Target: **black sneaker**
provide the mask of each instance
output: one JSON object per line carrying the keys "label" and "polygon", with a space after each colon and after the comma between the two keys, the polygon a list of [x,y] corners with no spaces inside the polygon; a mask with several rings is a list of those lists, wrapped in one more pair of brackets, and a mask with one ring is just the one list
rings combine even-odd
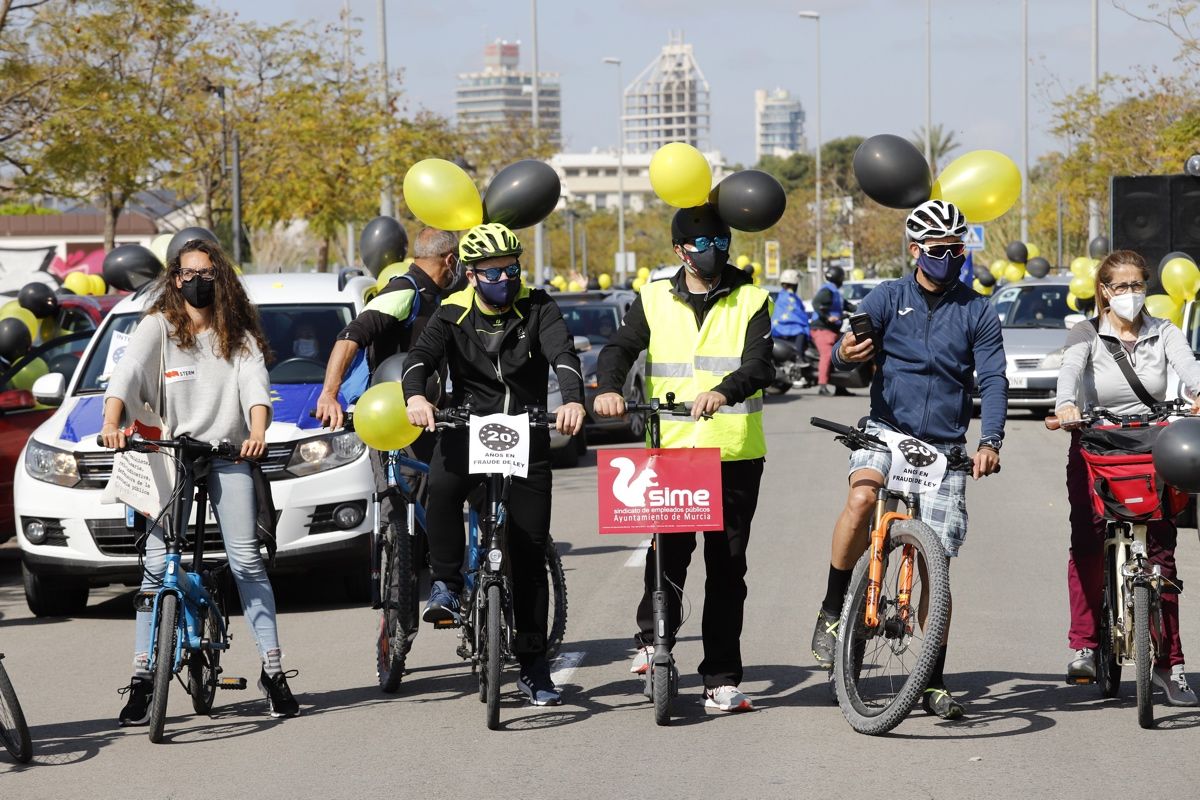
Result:
{"label": "black sneaker", "polygon": [[845,397],[850,397],[857,396],[844,387],[838,386],[834,392],[834,396]]}
{"label": "black sneaker", "polygon": [[922,702],[925,713],[935,715],[945,720],[956,720],[962,718],[965,713],[965,708],[962,703],[954,699],[944,687],[929,687],[924,692]]}
{"label": "black sneaker", "polygon": [[817,664],[821,669],[832,670],[834,665],[834,659],[839,621],[838,616],[828,614],[822,607],[819,611],[811,642],[812,652]]}
{"label": "black sneaker", "polygon": [[119,695],[129,695],[125,705],[120,712],[118,720],[120,726],[138,726],[148,724],[149,712],[153,694],[153,686],[151,678],[132,677],[129,686],[118,690]]}
{"label": "black sneaker", "polygon": [[274,676],[268,676],[264,668],[260,674],[258,686],[268,700],[270,716],[278,718],[285,717],[294,717],[300,715],[300,708],[298,702],[294,697],[286,679],[298,675],[298,671],[282,672]]}
{"label": "black sneaker", "polygon": [[546,706],[559,705],[561,697],[551,678],[548,662],[542,658],[521,669],[517,684],[519,690],[527,696],[531,705],[538,706]]}

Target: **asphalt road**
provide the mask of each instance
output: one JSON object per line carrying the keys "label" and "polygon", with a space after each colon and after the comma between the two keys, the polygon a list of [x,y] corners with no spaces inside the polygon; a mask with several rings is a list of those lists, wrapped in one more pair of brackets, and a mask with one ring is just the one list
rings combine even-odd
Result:
{"label": "asphalt road", "polygon": [[[1194,796],[1199,775],[1200,711],[1157,706],[1158,729],[1137,728],[1131,679],[1120,699],[1103,701],[1095,688],[1065,686],[1067,529],[1063,482],[1066,441],[1023,412],[1011,418],[1002,474],[969,486],[971,533],[951,572],[956,606],[947,680],[968,704],[968,718],[952,724],[916,712],[886,738],[855,734],[829,700],[822,673],[814,671],[808,644],[827,569],[829,532],[845,492],[845,452],[829,435],[806,425],[812,414],[852,423],[868,409],[865,399],[818,398],[807,391],[769,402],[767,418],[770,453],[751,543],[743,686],[760,710],[736,716],[704,711],[698,675],[702,563],[694,563],[687,594],[694,611],[675,650],[684,677],[674,725],[659,729],[627,666],[641,577],[639,537],[601,537],[595,532],[594,457],[577,469],[555,472],[554,532],[564,554],[569,590],[569,631],[555,678],[566,687],[562,707],[526,708],[508,678],[500,732],[486,731],[474,679],[454,653],[456,634],[422,630],[400,695],[382,695],[375,686],[373,641],[377,612],[345,605],[334,590],[313,582],[280,586],[281,635],[303,716],[272,721],[256,692],[221,692],[212,717],[195,717],[181,688],[172,691],[166,743],[152,746],[141,729],[118,729],[114,720],[123,700],[114,691],[127,681],[133,630],[129,592],[98,590],[85,617],[36,621],[26,610],[14,559],[0,559],[0,647],[32,728],[37,756],[21,768],[0,752],[0,792],[5,798],[228,797],[273,798],[612,797],[852,797],[890,793],[900,797],[1041,797]],[[243,620],[236,619],[226,674],[256,677],[258,664]],[[1177,555],[1184,580],[1200,582],[1200,552],[1194,531],[1183,531]],[[1184,648],[1200,648],[1200,617],[1190,592],[1182,599]]]}

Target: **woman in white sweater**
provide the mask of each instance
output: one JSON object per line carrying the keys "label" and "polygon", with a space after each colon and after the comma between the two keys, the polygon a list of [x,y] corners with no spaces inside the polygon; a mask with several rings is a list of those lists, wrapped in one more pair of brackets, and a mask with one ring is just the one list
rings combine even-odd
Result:
{"label": "woman in white sweater", "polygon": [[[241,442],[240,459],[257,459],[266,452],[265,434],[271,419],[270,386],[264,358],[268,348],[256,312],[229,261],[217,244],[195,239],[184,246],[157,283],[155,301],[139,323],[105,393],[102,439],[107,447],[123,447],[126,439],[121,427],[128,410],[156,404],[161,380],[165,389],[165,409],[153,409],[168,422],[172,434],[204,441]],[[260,682],[273,716],[295,716],[300,711],[282,670],[274,596],[259,549],[256,526],[256,503],[249,465],[241,461],[215,461],[209,475],[209,491],[248,624],[257,643],[263,663]],[[145,725],[153,693],[148,667],[151,613],[139,609],[137,615],[133,674],[119,719],[120,725]],[[165,568],[165,547],[162,528],[154,526],[146,539],[144,591],[153,591]],[[159,375],[164,341],[166,374]]]}

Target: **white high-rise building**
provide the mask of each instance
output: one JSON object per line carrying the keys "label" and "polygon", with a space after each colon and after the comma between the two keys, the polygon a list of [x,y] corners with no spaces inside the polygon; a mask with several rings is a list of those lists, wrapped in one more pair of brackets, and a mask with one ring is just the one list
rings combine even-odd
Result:
{"label": "white high-rise building", "polygon": [[768,155],[786,158],[796,152],[805,150],[804,129],[805,113],[799,100],[791,98],[790,93],[778,87],[775,91],[755,90],[755,127],[756,161]]}
{"label": "white high-rise building", "polygon": [[[456,121],[459,126],[496,126],[511,125],[515,119],[530,124],[532,119],[533,73],[519,70],[519,43],[497,40],[485,47],[483,72],[459,74],[456,95]],[[561,147],[561,93],[557,73],[543,72],[539,73],[539,126],[546,138],[556,148]]]}
{"label": "white high-rise building", "polygon": [[693,145],[702,151],[709,150],[711,111],[709,86],[695,58],[692,45],[682,43],[682,33],[671,32],[668,43],[659,54],[625,89],[623,122],[627,153],[652,153],[665,144],[678,141]]}

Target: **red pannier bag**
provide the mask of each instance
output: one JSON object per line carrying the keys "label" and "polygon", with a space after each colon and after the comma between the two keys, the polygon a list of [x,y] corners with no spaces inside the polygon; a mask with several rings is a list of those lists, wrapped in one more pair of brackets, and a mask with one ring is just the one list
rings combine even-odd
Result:
{"label": "red pannier bag", "polygon": [[1081,436],[1081,451],[1088,468],[1094,513],[1102,517],[1137,523],[1173,518],[1187,506],[1189,495],[1163,482],[1154,470],[1152,450],[1157,437],[1167,424],[1163,423],[1141,427],[1102,426],[1085,430]]}

